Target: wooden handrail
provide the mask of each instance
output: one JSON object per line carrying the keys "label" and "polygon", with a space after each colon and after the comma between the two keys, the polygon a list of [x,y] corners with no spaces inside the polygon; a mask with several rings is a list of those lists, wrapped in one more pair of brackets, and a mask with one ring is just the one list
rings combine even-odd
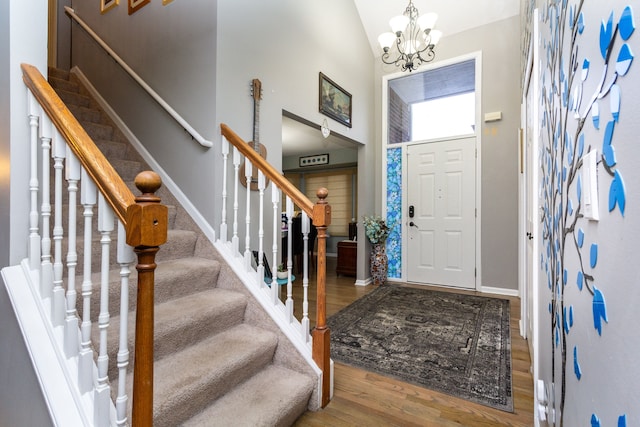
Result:
{"label": "wooden handrail", "polygon": [[246,142],[240,137],[230,128],[222,122],[221,127],[221,132],[224,137],[240,151],[242,155],[249,159],[252,164],[255,165],[264,173],[265,177],[273,182],[287,195],[291,198],[294,203],[307,213],[308,217],[313,217],[313,208],[314,204],[298,189],[278,171],[274,168],[262,157]]}
{"label": "wooden handrail", "polygon": [[70,147],[111,207],[122,223],[126,226],[126,211],[128,206],[134,204],[134,196],[110,163],[104,157],[89,136],[36,67],[28,64],[20,64],[23,71],[23,79],[25,83]]}
{"label": "wooden handrail", "polygon": [[221,134],[248,159],[251,163],[262,171],[267,179],[273,183],[311,218],[313,224],[317,229],[317,272],[316,325],[312,332],[313,341],[312,356],[317,365],[323,373],[322,384],[322,407],[326,406],[330,400],[330,331],[326,323],[326,249],[327,229],[331,222],[331,206],[325,201],[329,191],[325,188],[320,188],[317,192],[318,202],[313,203],[307,197],[279,172],[274,168],[247,143],[225,124],[221,124]]}
{"label": "wooden handrail", "polygon": [[133,407],[132,426],[153,426],[153,358],[154,288],[155,256],[159,247],[167,241],[168,209],[154,193],[161,187],[161,179],[155,172],[149,171],[142,172],[135,178],[135,184],[142,194],[136,198],[112,166],[36,67],[26,64],[21,64],[24,82],[80,162],[111,208],[125,227],[127,244],[133,246],[138,258],[137,268],[138,272],[136,316],[135,352],[132,405]]}

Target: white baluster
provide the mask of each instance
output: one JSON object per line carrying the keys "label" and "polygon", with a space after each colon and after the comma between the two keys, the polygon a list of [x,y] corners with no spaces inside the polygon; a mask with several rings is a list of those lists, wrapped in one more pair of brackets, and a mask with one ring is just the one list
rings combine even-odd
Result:
{"label": "white baluster", "polygon": [[32,270],[38,269],[41,261],[40,256],[40,240],[38,224],[39,219],[38,206],[38,192],[39,188],[38,173],[38,133],[39,117],[42,113],[38,103],[31,92],[27,90],[28,97],[29,111],[30,141],[30,179],[29,186],[30,192],[29,235],[29,265]]}
{"label": "white baluster", "polygon": [[42,298],[47,299],[52,297],[53,270],[51,256],[51,240],[50,219],[51,215],[50,192],[50,168],[52,131],[53,125],[47,115],[43,114],[41,117],[40,135],[42,151],[42,200],[41,209],[42,223],[41,258],[40,281],[40,290]]}
{"label": "white baluster", "polygon": [[127,411],[128,397],[126,393],[126,375],[129,362],[128,337],[128,319],[129,297],[129,287],[130,265],[135,260],[133,250],[130,246],[126,244],[126,231],[121,222],[118,223],[117,261],[120,266],[121,287],[120,308],[120,316],[119,349],[117,355],[117,365],[119,374],[118,379],[118,392],[116,400],[116,410],[117,416],[116,421],[118,426],[127,426]]}
{"label": "white baluster", "polygon": [[293,243],[293,228],[292,226],[293,222],[293,218],[294,206],[292,200],[287,195],[286,200],[286,211],[288,227],[287,240],[287,265],[288,275],[292,275],[293,261],[293,255],[292,251]]}
{"label": "white baluster", "polygon": [[83,394],[91,390],[93,386],[93,352],[91,344],[91,321],[90,312],[92,288],[92,282],[91,278],[92,270],[91,264],[92,228],[93,208],[97,202],[97,188],[83,167],[81,175],[81,203],[83,206],[84,228],[83,278],[82,287],[83,307],[81,329],[81,345],[79,361],[79,389]]}
{"label": "white baluster", "polygon": [[[264,192],[266,183],[264,175],[262,171],[258,170],[258,179],[259,201],[259,216],[258,239],[258,255],[257,278],[257,282],[261,288],[264,286],[264,270],[265,272],[264,263],[264,222]],[[272,279],[275,277],[272,270]]]}
{"label": "white baluster", "polygon": [[246,210],[245,221],[245,249],[244,254],[245,270],[250,271],[252,267],[251,264],[251,259],[252,255],[250,246],[251,242],[251,211],[250,207],[251,203],[251,190],[250,190],[252,179],[253,167],[252,163],[245,159],[245,176],[247,185],[246,188],[246,201],[245,206]]}
{"label": "white baluster", "polygon": [[239,253],[239,240],[238,231],[239,223],[238,219],[239,201],[239,184],[240,154],[237,148],[234,145],[233,152],[234,176],[234,200],[233,207],[234,211],[233,228],[233,234],[232,238],[233,252],[234,256]]}
{"label": "white baluster", "polygon": [[223,177],[222,196],[222,209],[221,213],[220,236],[220,240],[224,243],[226,243],[228,238],[227,233],[227,191],[228,181],[227,176],[228,172],[229,142],[223,135],[222,140],[223,170],[222,177]]}
{"label": "white baluster", "polygon": [[[272,255],[272,264],[277,272],[278,260],[278,248],[279,234],[278,232],[281,228],[281,216],[278,208],[280,200],[281,195],[280,190],[276,185],[272,185],[272,194],[273,216],[273,232]],[[274,273],[272,277],[271,287],[272,289],[277,286],[279,286],[277,282],[277,273]]]}
{"label": "white baluster", "polygon": [[309,283],[308,272],[308,236],[310,229],[310,222],[307,213],[303,211],[302,222],[302,229],[304,245],[303,268],[303,276],[302,280],[303,288],[303,313],[301,322],[302,326],[302,337],[305,343],[309,343],[310,333],[310,325],[308,313],[309,304],[308,301],[308,287]]}
{"label": "white baluster", "polygon": [[77,295],[75,281],[77,261],[76,242],[76,220],[77,200],[78,182],[81,175],[80,164],[77,158],[71,151],[68,145],[66,147],[67,151],[66,156],[66,164],[65,171],[68,184],[68,221],[69,219],[68,235],[67,270],[68,274],[67,281],[66,306],[65,331],[65,353],[68,358],[78,355],[79,349],[78,320],[76,310],[76,303]]}
{"label": "white baluster", "polygon": [[62,220],[63,173],[64,165],[63,163],[66,155],[66,143],[56,128],[54,130],[52,144],[52,155],[54,162],[54,223],[53,234],[54,252],[53,275],[53,288],[51,312],[52,322],[53,326],[60,326],[64,324],[65,306],[65,298],[63,284],[63,269],[62,242],[64,235],[64,230]]}
{"label": "white baluster", "polygon": [[109,324],[110,317],[108,309],[109,293],[109,265],[111,238],[111,233],[114,227],[114,217],[113,212],[106,202],[103,195],[100,192],[98,204],[98,229],[101,234],[101,275],[100,298],[100,313],[98,318],[100,335],[99,342],[99,353],[97,361],[98,373],[97,383],[95,391],[95,419],[94,421],[96,425],[108,425],[109,419],[110,388],[108,378],[108,368],[109,358],[107,352],[107,331]]}

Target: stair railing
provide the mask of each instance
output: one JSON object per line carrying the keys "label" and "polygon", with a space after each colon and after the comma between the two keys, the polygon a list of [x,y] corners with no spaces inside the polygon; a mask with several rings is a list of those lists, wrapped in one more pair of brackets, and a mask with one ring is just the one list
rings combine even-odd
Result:
{"label": "stair railing", "polygon": [[139,84],[141,88],[147,92],[171,117],[182,126],[184,130],[190,134],[199,144],[205,147],[210,147],[214,144],[205,138],[198,132],[178,113],[154,90],[95,32],[91,28],[86,22],[79,17],[71,7],[64,6],[66,13],[84,29],[105,51],[109,55],[121,66],[123,70]]}
{"label": "stair railing", "polygon": [[[154,194],[161,186],[160,177],[152,171],[142,172],[136,177],[135,184],[142,194],[136,198],[38,70],[30,65],[22,64],[23,80],[28,89],[28,115],[30,131],[30,199],[28,253],[28,276],[55,349],[77,407],[86,425],[107,426],[128,424],[127,369],[129,365],[128,332],[129,287],[130,267],[137,253],[138,263],[134,376],[133,381],[132,426],[152,426],[153,404],[153,339],[155,254],[167,238],[167,209]],[[115,218],[118,224],[117,251],[115,259],[120,269],[120,322],[116,365],[117,381],[109,380],[109,356],[107,352],[107,330],[111,324],[109,312],[111,249]],[[93,210],[98,204],[97,229],[100,235],[100,279],[99,302],[91,298],[94,291],[92,271]],[[76,236],[77,204],[82,206],[84,235]],[[68,230],[63,223],[63,199],[68,201]],[[117,384],[115,406],[111,398],[111,384]],[[76,287],[76,275],[82,274],[80,296]],[[97,322],[98,340],[92,340],[92,328]],[[52,214],[50,187],[53,187],[53,229],[51,225]],[[93,306],[99,306],[99,314],[91,313]],[[76,245],[77,236],[82,244]]]}
{"label": "stair railing", "polygon": [[[331,392],[330,332],[326,322],[326,250],[327,228],[331,222],[331,206],[327,203],[328,189],[320,188],[317,192],[318,201],[314,204],[309,199],[247,143],[225,124],[221,124],[223,165],[222,178],[222,212],[219,242],[222,250],[227,250],[237,261],[238,268],[254,276],[256,293],[266,297],[276,315],[281,317],[286,331],[292,329],[297,340],[307,345],[311,357],[321,372],[320,404],[323,408],[330,402]],[[287,254],[281,254],[282,249],[279,245],[282,220],[281,211],[286,211],[288,230],[291,230],[294,205],[302,211],[303,255],[303,286],[302,311],[296,312],[300,319],[296,318],[292,289],[292,232],[287,233]],[[273,214],[272,235],[272,267],[279,265],[278,255],[287,259],[287,279],[277,280],[275,270],[271,277],[265,276],[264,237],[265,232],[264,215],[266,181],[272,182],[271,201]],[[317,281],[315,326],[309,337],[308,260],[308,243],[310,228],[309,217],[317,230]],[[259,218],[257,237],[257,245],[252,241],[251,224],[252,192],[247,189],[244,203],[240,194],[240,165],[243,157],[245,162],[245,181],[250,188],[252,181],[257,181]],[[240,224],[238,214],[243,203],[245,213],[245,245],[242,253],[239,234]],[[285,300],[281,300],[280,286],[287,285]],[[228,179],[230,153],[233,178],[231,184]],[[282,193],[286,196],[284,210],[280,206]],[[233,214],[231,231],[226,220]],[[233,194],[232,205],[228,203],[229,194]],[[257,178],[253,171],[253,167],[258,169]],[[257,246],[257,255],[252,249]],[[229,241],[228,232],[233,235]]]}

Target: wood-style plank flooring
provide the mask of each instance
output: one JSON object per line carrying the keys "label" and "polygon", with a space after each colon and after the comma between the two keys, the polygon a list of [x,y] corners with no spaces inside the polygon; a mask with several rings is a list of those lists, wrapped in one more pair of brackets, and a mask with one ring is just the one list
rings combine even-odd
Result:
{"label": "wood-style plank flooring", "polygon": [[[519,335],[520,299],[511,297],[504,297],[511,301],[512,388],[514,399],[514,413],[504,412],[346,365],[335,362],[333,399],[325,408],[316,412],[306,412],[295,423],[295,427],[312,426],[334,427],[352,426],[533,426],[533,388],[528,347],[527,342]],[[373,286],[354,286],[355,278],[341,276],[336,278],[335,269],[336,258],[327,258],[327,316],[331,315],[372,290]],[[315,270],[310,273],[309,294],[309,316],[313,326],[315,319]],[[302,286],[296,286],[293,295],[297,308],[301,302]],[[462,292],[441,288],[433,288],[441,291]]]}

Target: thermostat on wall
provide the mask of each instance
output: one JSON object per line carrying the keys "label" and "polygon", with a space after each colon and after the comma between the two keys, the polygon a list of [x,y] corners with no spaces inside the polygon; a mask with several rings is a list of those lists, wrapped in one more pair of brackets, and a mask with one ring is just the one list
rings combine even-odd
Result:
{"label": "thermostat on wall", "polygon": [[496,111],[498,112],[494,112],[486,113],[484,117],[484,121],[487,122],[498,121],[502,119],[502,115],[501,111]]}

